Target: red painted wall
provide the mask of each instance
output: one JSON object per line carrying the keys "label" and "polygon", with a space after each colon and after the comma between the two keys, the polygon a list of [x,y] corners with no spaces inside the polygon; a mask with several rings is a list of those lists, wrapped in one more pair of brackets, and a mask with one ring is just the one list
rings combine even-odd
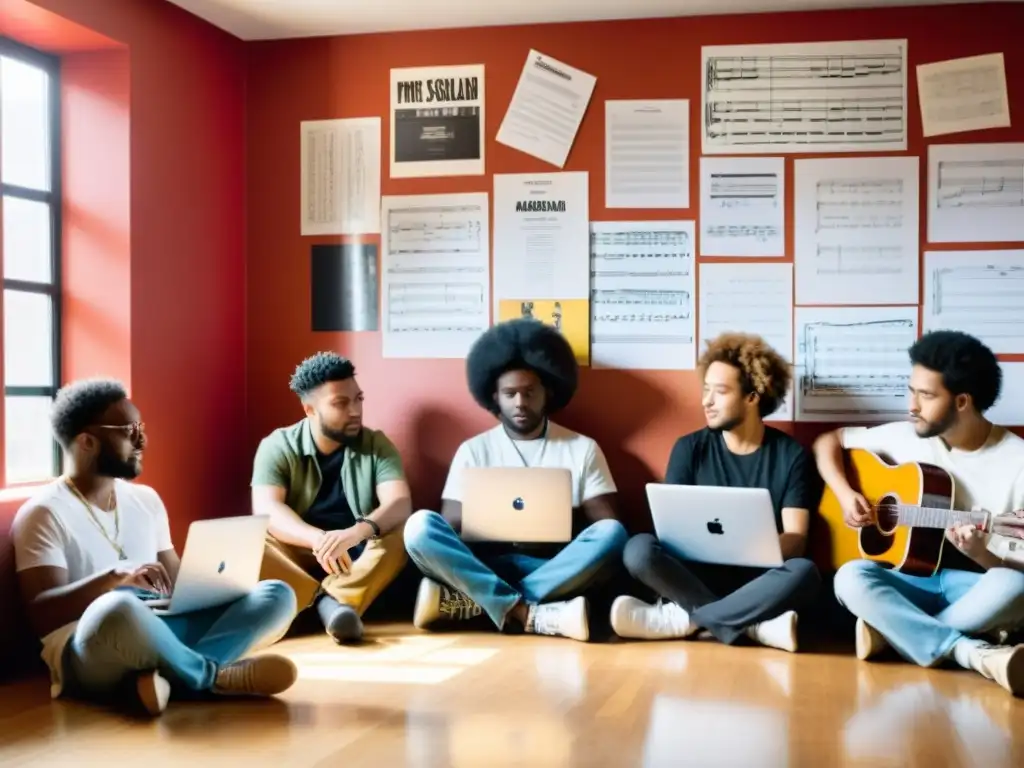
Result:
{"label": "red painted wall", "polygon": [[[140,0],[32,0],[37,5],[127,45],[130,62],[130,362],[132,395],[140,407],[151,438],[144,479],[158,489],[169,508],[175,540],[182,542],[190,520],[240,511],[246,502],[247,461],[236,446],[245,426],[245,209],[245,60],[244,43],[169,3]],[[110,204],[120,207],[123,189],[117,189]],[[116,291],[110,302],[125,301],[123,291]]]}
{"label": "red painted wall", "polygon": [[[73,117],[88,117],[86,132],[106,125],[102,134],[70,136],[65,177],[70,184],[67,264],[71,296],[69,319],[83,321],[69,333],[68,375],[112,374],[128,378],[151,438],[143,481],[156,487],[168,507],[175,541],[181,546],[190,520],[247,511],[249,459],[242,444],[245,431],[245,49],[243,43],[167,2],[140,0],[3,0],[0,18],[18,2],[22,10],[33,5],[64,18],[78,38],[39,37],[63,52],[98,46],[103,38],[80,34],[84,26],[127,47],[127,53],[76,54],[64,100]],[[0,501],[0,672],[14,668],[25,636],[15,631],[9,524],[21,501]],[[76,257],[104,259],[92,280]],[[46,14],[25,14],[35,32],[42,35]],[[69,343],[82,343],[81,357]],[[130,102],[130,122],[123,118]],[[87,147],[96,155],[78,154]]]}
{"label": "red painted wall", "polygon": [[[690,98],[691,110],[691,201],[698,201],[700,66],[702,45],[894,38],[909,38],[911,124],[910,153],[925,157],[913,66],[920,63],[1003,50],[1016,128],[944,138],[949,141],[1019,141],[1024,139],[1024,55],[1018,43],[1024,12],[1019,4],[698,18],[441,31],[257,43],[249,46],[248,177],[248,453],[264,433],[301,415],[286,385],[291,368],[306,354],[329,348],[351,356],[367,396],[367,421],[394,437],[409,468],[417,505],[437,505],[451,456],[461,440],[495,423],[466,393],[463,361],[382,360],[380,334],[310,332],[309,245],[332,240],[299,236],[299,121],[377,115],[384,117],[382,194],[492,191],[492,173],[549,172],[556,168],[493,141],[531,47],[597,76],[597,86],[564,170],[589,170],[592,220],[696,218],[697,210],[655,211],[606,210],[604,206],[604,100]],[[630,372],[586,369],[576,399],[559,420],[596,438],[605,449],[635,525],[648,525],[642,484],[663,475],[671,445],[678,436],[703,425],[697,380],[694,373]],[[391,180],[387,176],[389,68],[396,67],[478,63],[486,64],[487,176],[444,179]],[[825,426],[796,426],[800,439],[809,440]],[[792,255],[792,225],[787,228],[787,252]],[[792,183],[787,185],[792,223]]]}

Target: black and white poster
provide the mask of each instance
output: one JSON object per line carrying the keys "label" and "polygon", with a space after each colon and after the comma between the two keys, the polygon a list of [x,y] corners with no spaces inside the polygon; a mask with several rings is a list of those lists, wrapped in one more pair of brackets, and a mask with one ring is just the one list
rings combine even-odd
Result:
{"label": "black and white poster", "polygon": [[477,175],[484,175],[484,65],[478,65],[391,69],[391,150],[390,177],[395,178]]}
{"label": "black and white poster", "polygon": [[378,248],[375,244],[311,245],[311,325],[313,331],[378,331],[378,274],[377,270]]}

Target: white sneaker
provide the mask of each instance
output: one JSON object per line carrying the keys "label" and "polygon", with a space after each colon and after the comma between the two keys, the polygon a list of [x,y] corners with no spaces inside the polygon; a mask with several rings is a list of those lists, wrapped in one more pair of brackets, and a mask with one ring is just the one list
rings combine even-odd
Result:
{"label": "white sneaker", "polygon": [[527,633],[556,636],[563,636],[583,642],[587,642],[589,638],[589,631],[586,599],[581,596],[570,601],[533,605],[529,607],[526,629]]}
{"label": "white sneaker", "polygon": [[464,593],[438,583],[428,578],[423,578],[418,590],[413,619],[414,626],[419,629],[425,629],[435,622],[441,620],[455,621],[472,619],[481,615],[483,609]]}
{"label": "white sneaker", "polygon": [[857,659],[866,660],[884,651],[888,646],[888,642],[881,634],[862,619],[858,617],[855,629],[855,645]]}
{"label": "white sneaker", "polygon": [[746,628],[745,632],[748,637],[765,646],[796,653],[797,649],[797,630],[798,616],[795,611],[788,611],[772,619],[764,621]]}
{"label": "white sneaker", "polygon": [[632,596],[623,595],[615,599],[611,607],[610,621],[613,630],[619,637],[646,640],[683,638],[694,634],[698,628],[691,621],[687,612],[677,604],[667,601],[660,601],[652,606]]}
{"label": "white sneaker", "polygon": [[[957,645],[954,654],[958,662],[980,673],[984,677],[994,681],[1015,696],[1024,695],[1024,644],[1013,646],[997,646],[970,640],[957,642]],[[963,664],[964,655],[968,664]]]}
{"label": "white sneaker", "polygon": [[171,685],[155,670],[139,673],[136,679],[136,689],[139,701],[145,711],[152,716],[160,715],[166,708],[171,692]]}

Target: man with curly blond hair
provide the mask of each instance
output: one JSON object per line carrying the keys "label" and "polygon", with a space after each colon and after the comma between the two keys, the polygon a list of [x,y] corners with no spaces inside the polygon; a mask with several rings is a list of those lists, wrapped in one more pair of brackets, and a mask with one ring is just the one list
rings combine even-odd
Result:
{"label": "man with curly blond hair", "polygon": [[763,423],[782,403],[792,377],[786,361],[759,336],[728,332],[711,341],[697,364],[703,384],[703,405],[708,427],[678,439],[671,454],[664,482],[671,484],[768,489],[772,501],[784,564],[774,569],[740,568],[679,561],[651,534],[638,534],[627,543],[623,559],[629,573],[660,596],[658,603],[650,605],[630,596],[621,596],[612,604],[611,625],[619,636],[638,639],[686,638],[704,628],[727,645],[745,637],[770,647],[795,652],[797,648],[797,611],[813,602],[820,588],[820,577],[814,563],[802,557],[806,544],[810,511],[820,500],[820,485],[809,452],[788,435]]}

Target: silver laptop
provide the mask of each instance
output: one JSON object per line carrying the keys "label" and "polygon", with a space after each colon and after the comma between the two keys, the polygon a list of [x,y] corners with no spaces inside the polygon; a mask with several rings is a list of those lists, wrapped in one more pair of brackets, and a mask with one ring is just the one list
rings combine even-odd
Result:
{"label": "silver laptop", "polygon": [[249,593],[258,584],[264,552],[264,544],[270,518],[265,515],[246,515],[244,516],[195,521],[190,526],[178,574],[172,594],[169,598],[147,600],[146,604],[158,615],[170,616],[218,606],[234,601]]}
{"label": "silver laptop", "polygon": [[463,540],[476,542],[545,543],[565,543],[572,539],[572,476],[570,470],[558,468],[491,467],[487,468],[467,468],[462,470],[463,495],[461,533]]}
{"label": "silver laptop", "polygon": [[767,489],[677,485],[649,483],[646,489],[656,534],[662,544],[681,559],[714,564],[769,568],[782,566],[783,560],[772,500]]}

